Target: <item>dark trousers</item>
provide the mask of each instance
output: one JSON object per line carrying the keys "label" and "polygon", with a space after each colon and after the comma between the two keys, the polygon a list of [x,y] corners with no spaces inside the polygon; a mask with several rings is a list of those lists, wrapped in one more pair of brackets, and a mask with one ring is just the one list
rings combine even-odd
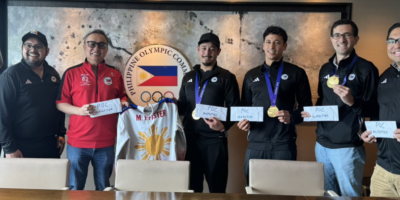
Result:
{"label": "dark trousers", "polygon": [[57,141],[55,138],[53,141],[53,139],[47,143],[48,144],[40,147],[30,148],[23,145],[20,145],[18,146],[24,158],[60,158],[59,149],[58,147],[57,149]]}
{"label": "dark trousers", "polygon": [[252,159],[264,159],[283,160],[296,160],[297,158],[297,150],[298,149],[294,148],[290,150],[274,151],[263,151],[248,149],[246,151],[245,157],[244,170],[247,182],[247,186],[249,183],[249,160]]}
{"label": "dark trousers", "polygon": [[193,141],[188,140],[186,157],[185,161],[186,160],[190,161],[190,189],[196,192],[203,192],[203,186],[204,176],[205,176],[209,189],[210,193],[225,193],[227,184],[228,172],[228,158],[227,139],[225,138],[219,142],[210,144],[203,144],[195,140]]}

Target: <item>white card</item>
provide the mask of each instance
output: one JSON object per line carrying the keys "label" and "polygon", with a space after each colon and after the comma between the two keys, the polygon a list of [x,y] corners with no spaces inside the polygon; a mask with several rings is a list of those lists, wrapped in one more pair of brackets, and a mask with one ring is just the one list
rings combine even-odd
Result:
{"label": "white card", "polygon": [[116,113],[118,113],[122,111],[120,100],[121,99],[117,98],[115,99],[94,103],[89,104],[95,106],[95,113],[89,117],[93,117],[92,118],[106,115]]}
{"label": "white card", "polygon": [[248,121],[257,122],[262,122],[263,120],[263,107],[231,107],[230,110],[230,121],[240,121],[244,119],[247,119]]}
{"label": "white card", "polygon": [[372,131],[372,133],[370,136],[372,135],[376,137],[374,138],[389,138],[393,139],[394,137],[394,132],[397,128],[397,126],[395,121],[365,121],[365,124],[368,131]]}
{"label": "white card", "polygon": [[309,113],[312,116],[308,118],[304,118],[305,123],[306,122],[308,122],[317,121],[315,122],[322,121],[339,121],[338,108],[338,106],[305,106],[304,109],[304,111]]}
{"label": "white card", "polygon": [[207,118],[207,119],[213,117],[214,117],[221,121],[226,121],[227,113],[227,108],[223,107],[213,106],[201,104],[197,104],[196,107],[196,117]]}

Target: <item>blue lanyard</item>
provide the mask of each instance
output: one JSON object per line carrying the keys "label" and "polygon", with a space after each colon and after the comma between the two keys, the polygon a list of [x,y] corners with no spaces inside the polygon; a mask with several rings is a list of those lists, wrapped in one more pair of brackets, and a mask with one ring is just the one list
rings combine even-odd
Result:
{"label": "blue lanyard", "polygon": [[269,76],[269,72],[268,67],[264,64],[265,69],[266,67],[265,74],[266,79],[269,95],[271,103],[271,106],[276,106],[276,101],[278,94],[279,87],[281,79],[283,68],[283,64],[284,66],[283,59],[280,65],[277,77],[276,82],[275,90],[273,92],[272,89],[271,82]]}
{"label": "blue lanyard", "polygon": [[203,96],[204,92],[209,80],[208,80],[204,83],[200,96],[199,93],[199,89],[198,74],[196,74],[195,87],[195,92],[196,104],[200,104]]}
{"label": "blue lanyard", "polygon": [[[346,73],[342,84],[340,85],[344,85],[347,81],[347,77],[349,73],[355,64],[358,59],[358,55],[356,53],[351,63],[349,68]],[[335,68],[333,67],[332,66],[332,71],[331,75],[333,75],[338,77],[340,76],[335,73]]]}

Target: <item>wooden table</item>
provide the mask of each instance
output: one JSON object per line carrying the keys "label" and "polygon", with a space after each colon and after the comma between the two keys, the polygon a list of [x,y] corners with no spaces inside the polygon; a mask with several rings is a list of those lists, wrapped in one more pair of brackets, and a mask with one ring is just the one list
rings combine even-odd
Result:
{"label": "wooden table", "polygon": [[[346,200],[369,199],[373,200],[379,198],[365,198],[325,197],[297,196],[287,196],[265,195],[230,194],[188,193],[179,193],[157,192],[133,192],[119,191],[115,192],[113,191],[109,192],[97,191],[70,191],[48,190],[34,190],[12,189],[0,189],[0,200],[59,200],[57,199],[66,200],[142,200],[140,199],[147,200],[267,200],[330,200],[334,199],[339,200]],[[384,199],[383,197],[378,199]]]}

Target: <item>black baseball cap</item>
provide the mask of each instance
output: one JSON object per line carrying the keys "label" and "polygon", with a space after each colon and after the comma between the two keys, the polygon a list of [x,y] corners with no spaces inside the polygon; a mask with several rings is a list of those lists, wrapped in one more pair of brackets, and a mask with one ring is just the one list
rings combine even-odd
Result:
{"label": "black baseball cap", "polygon": [[201,36],[199,41],[198,44],[199,45],[205,42],[211,42],[215,44],[219,49],[220,47],[220,42],[219,37],[211,32],[210,33],[206,33]]}
{"label": "black baseball cap", "polygon": [[40,40],[47,49],[48,45],[47,40],[45,35],[40,32],[36,30],[33,30],[25,34],[22,38],[22,42],[24,43],[28,38],[33,37],[34,37]]}

